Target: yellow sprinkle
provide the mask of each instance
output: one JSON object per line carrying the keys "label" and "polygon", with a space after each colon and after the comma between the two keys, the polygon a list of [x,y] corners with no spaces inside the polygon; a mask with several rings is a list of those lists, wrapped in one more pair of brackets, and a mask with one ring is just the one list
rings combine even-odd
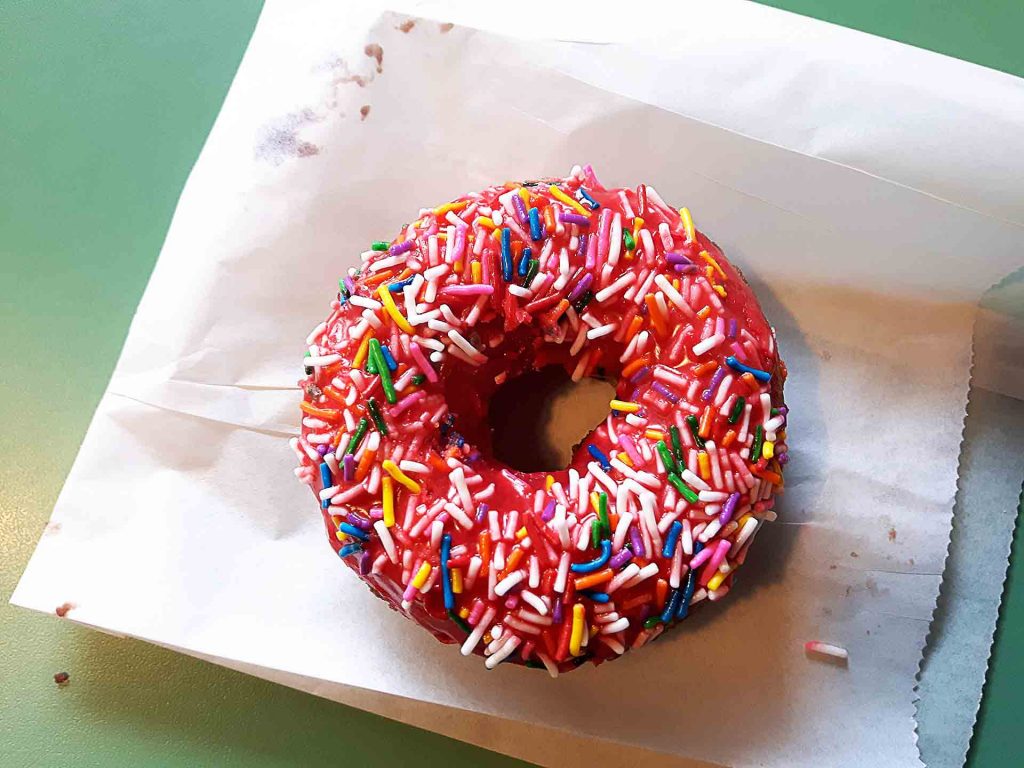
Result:
{"label": "yellow sprinkle", "polygon": [[464,607],[464,608],[460,609],[459,614],[459,615],[462,619],[466,619],[469,617],[470,613],[469,609]]}
{"label": "yellow sprinkle", "polygon": [[708,581],[707,586],[708,591],[714,591],[718,589],[723,581],[727,575],[720,572],[718,572]]}
{"label": "yellow sprinkle", "polygon": [[714,285],[713,287],[716,292],[723,298],[727,296],[726,290],[723,286],[719,285]]}
{"label": "yellow sprinkle", "polygon": [[395,523],[394,504],[394,495],[393,482],[390,477],[385,477],[381,479],[382,487],[382,492],[383,520],[387,528],[393,527]]}
{"label": "yellow sprinkle", "polygon": [[639,404],[631,402],[614,399],[610,401],[610,409],[626,413],[636,413],[640,408]]}
{"label": "yellow sprinkle", "polygon": [[599,494],[595,491],[590,492],[590,499],[592,507],[595,512],[599,512]]}
{"label": "yellow sprinkle", "polygon": [[453,264],[453,271],[460,274],[463,270],[463,263],[460,259]]}
{"label": "yellow sprinkle", "polygon": [[515,535],[516,539],[521,541],[528,536],[528,532],[525,526],[523,526],[517,531]]}
{"label": "yellow sprinkle", "polygon": [[765,441],[762,447],[762,455],[765,459],[769,459],[773,458],[774,454],[774,443]]}
{"label": "yellow sprinkle", "polygon": [[702,479],[707,480],[711,479],[710,462],[708,454],[702,450],[698,455],[698,459],[699,473]]}
{"label": "yellow sprinkle", "polygon": [[500,242],[501,238],[501,230],[497,229],[494,229],[491,234],[492,238],[497,242]]}
{"label": "yellow sprinkle", "polygon": [[518,194],[523,201],[526,207],[529,208],[530,204],[530,195],[528,189],[524,187],[520,187],[518,190]]}
{"label": "yellow sprinkle", "polygon": [[705,277],[713,284],[715,272],[712,266],[709,265],[705,267]]}
{"label": "yellow sprinkle", "polygon": [[393,319],[400,329],[409,334],[413,334],[414,330],[412,326],[401,313],[396,305],[391,292],[388,290],[387,286],[382,284],[378,289],[377,293],[380,297],[386,311]]}
{"label": "yellow sprinkle", "polygon": [[695,228],[689,209],[684,207],[678,210],[687,236],[687,242],[693,242],[695,239]]}
{"label": "yellow sprinkle", "polygon": [[632,235],[635,243],[639,245],[638,233],[643,226],[645,220],[641,217],[635,217],[634,220]]}
{"label": "yellow sprinkle", "polygon": [[463,590],[463,581],[461,569],[455,568],[451,570],[452,592],[455,594],[461,594]]}
{"label": "yellow sprinkle", "polygon": [[430,563],[428,561],[424,561],[421,565],[418,571],[411,581],[411,586],[418,590],[421,589],[426,582],[432,570]]}
{"label": "yellow sprinkle", "polygon": [[472,281],[478,284],[482,282],[482,270],[481,263],[477,260],[473,260],[470,265],[471,269]]}
{"label": "yellow sprinkle", "polygon": [[474,225],[479,225],[485,228],[490,230],[494,230],[496,226],[495,222],[489,217],[479,216],[474,221]]}
{"label": "yellow sprinkle", "polygon": [[340,542],[344,542],[348,539],[348,535],[343,532],[339,530],[335,532],[336,537]]}
{"label": "yellow sprinkle", "polygon": [[723,280],[727,279],[726,273],[722,269],[718,263],[706,250],[702,250],[699,255],[709,264],[713,267],[716,272],[720,275]]}
{"label": "yellow sprinkle", "polygon": [[659,440],[664,439],[664,433],[658,430],[653,429],[649,429],[645,431],[644,436],[648,439],[655,440]]}
{"label": "yellow sprinkle", "polygon": [[680,290],[681,282],[678,278],[673,278],[672,283],[673,287],[678,291]]}
{"label": "yellow sprinkle", "polygon": [[362,368],[364,362],[367,356],[369,346],[369,342],[372,335],[367,331],[365,331],[355,357],[352,363],[352,368],[357,369]]}
{"label": "yellow sprinkle", "polygon": [[569,647],[570,654],[573,656],[581,656],[581,646],[583,635],[585,609],[581,603],[576,603],[573,607],[573,619]]}
{"label": "yellow sprinkle", "polygon": [[434,216],[443,217],[450,211],[458,212],[467,207],[469,201],[457,201],[459,202],[448,203],[438,207],[433,210]]}
{"label": "yellow sprinkle", "polygon": [[629,467],[633,467],[633,461],[625,451],[623,451],[618,454],[617,458]]}
{"label": "yellow sprinkle", "polygon": [[401,470],[392,460],[389,459],[382,462],[382,468],[398,482],[414,494],[419,494],[421,490],[420,485]]}
{"label": "yellow sprinkle", "polygon": [[555,481],[554,480],[553,476],[549,474],[546,477],[545,484],[545,488],[549,493]]}
{"label": "yellow sprinkle", "polygon": [[565,204],[570,206],[583,216],[590,217],[591,212],[582,206],[579,202],[565,194],[560,188],[555,185],[549,185],[549,193],[556,199]]}
{"label": "yellow sprinkle", "polygon": [[751,517],[749,513],[742,516],[737,522],[739,528],[742,528]]}

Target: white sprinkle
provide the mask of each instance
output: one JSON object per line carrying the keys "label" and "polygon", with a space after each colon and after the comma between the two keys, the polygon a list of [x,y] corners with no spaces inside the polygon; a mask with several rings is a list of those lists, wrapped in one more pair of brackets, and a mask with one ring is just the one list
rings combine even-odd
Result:
{"label": "white sprinkle", "polygon": [[461,654],[467,656],[471,654],[482,638],[491,622],[494,618],[496,611],[494,607],[488,607],[485,611],[479,622],[467,638],[461,647]]}
{"label": "white sprinkle", "polygon": [[525,578],[524,574],[520,569],[507,576],[495,585],[495,593],[499,596],[503,596],[510,590],[521,582]]}
{"label": "white sprinkle", "polygon": [[600,629],[600,634],[605,635],[615,634],[616,633],[628,629],[629,625],[629,620],[625,617],[621,617],[620,619],[604,626]]}
{"label": "white sprinkle", "polygon": [[698,357],[702,355],[721,344],[725,339],[724,335],[719,334],[715,334],[695,344],[692,349],[693,355]]}
{"label": "white sprinkle", "polygon": [[521,642],[521,639],[515,635],[509,635],[504,644],[489,657],[485,660],[485,666],[488,670],[494,668],[514,652]]}
{"label": "white sprinkle", "polygon": [[615,295],[623,290],[637,278],[635,272],[627,272],[610,285],[595,294],[595,300],[599,303],[603,303]]}
{"label": "white sprinkle", "polygon": [[616,324],[612,323],[588,330],[586,333],[587,338],[593,340],[607,335],[613,332],[616,328]]}
{"label": "white sprinkle", "polygon": [[350,298],[350,302],[355,306],[376,311],[382,307],[381,303],[372,299],[353,294]]}
{"label": "white sprinkle", "polygon": [[[536,610],[539,615],[538,618],[545,617],[548,612],[548,608],[542,599],[530,591],[525,589],[519,593],[523,600]],[[550,618],[547,622],[550,623]]]}
{"label": "white sprinkle", "polygon": [[374,530],[376,531],[388,557],[392,563],[397,564],[398,560],[397,553],[393,538],[383,520],[379,520],[374,523]]}
{"label": "white sprinkle", "polygon": [[848,661],[848,651],[844,648],[833,644],[817,641],[812,641],[805,643],[805,649],[808,653],[828,656],[843,661]]}

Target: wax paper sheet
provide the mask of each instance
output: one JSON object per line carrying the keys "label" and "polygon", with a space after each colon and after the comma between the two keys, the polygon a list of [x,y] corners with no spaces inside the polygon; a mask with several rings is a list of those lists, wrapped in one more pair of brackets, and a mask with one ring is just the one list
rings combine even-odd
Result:
{"label": "wax paper sheet", "polygon": [[[972,327],[980,294],[1022,262],[1021,137],[1010,128],[1024,111],[1024,87],[1014,78],[764,9],[730,3],[722,10],[683,4],[657,29],[635,31],[553,10],[549,29],[488,11],[504,36],[432,20],[314,2],[269,4],[183,197],[112,380],[14,601],[43,611],[71,601],[71,620],[150,640],[544,763],[562,762],[566,750],[607,749],[625,762],[632,746],[652,756],[736,765],[917,765],[913,688],[946,554],[970,366]],[[500,179],[562,173],[577,162],[592,162],[606,184],[652,183],[667,200],[688,207],[755,285],[790,369],[792,459],[778,524],[764,528],[732,594],[638,654],[552,681],[529,670],[500,667],[492,672],[438,644],[380,603],[331,557],[307,489],[293,483],[286,437],[294,432],[303,338],[322,317],[335,280],[369,242],[394,231],[424,206]],[[812,638],[836,642],[851,652],[845,668],[807,659],[801,645]]]}

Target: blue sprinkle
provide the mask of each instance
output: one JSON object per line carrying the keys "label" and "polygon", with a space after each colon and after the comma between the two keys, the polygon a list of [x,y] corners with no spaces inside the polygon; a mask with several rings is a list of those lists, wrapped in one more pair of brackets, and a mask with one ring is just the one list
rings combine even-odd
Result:
{"label": "blue sprinkle", "polygon": [[611,541],[607,539],[601,540],[601,554],[593,560],[585,563],[575,563],[570,565],[570,572],[581,574],[594,573],[606,565],[611,555]]}
{"label": "blue sprinkle", "polygon": [[388,369],[393,372],[397,370],[397,364],[392,354],[386,345],[381,345],[381,351]]}
{"label": "blue sprinkle", "polygon": [[667,623],[673,618],[677,611],[682,597],[682,591],[678,589],[674,589],[661,616],[662,623]]}
{"label": "blue sprinkle", "polygon": [[588,451],[591,455],[601,466],[604,471],[611,471],[611,466],[608,457],[598,448],[592,444],[588,446]]}
{"label": "blue sprinkle", "polygon": [[[324,488],[330,488],[333,484],[332,475],[332,471],[329,465],[324,461],[320,466],[320,471],[322,486]],[[321,505],[323,509],[327,509],[330,505],[330,497],[321,500]]]}
{"label": "blue sprinkle", "polygon": [[[675,616],[676,620],[681,620],[687,616],[690,603],[696,588],[696,571],[690,570],[688,574],[682,597]],[[694,549],[694,556],[704,549],[704,546],[701,542],[695,542]]]}
{"label": "blue sprinkle", "polygon": [[535,241],[540,241],[543,237],[543,232],[539,217],[539,212],[535,207],[531,207],[528,212],[531,238]]}
{"label": "blue sprinkle", "polygon": [[676,519],[671,525],[665,539],[662,553],[663,557],[668,558],[672,557],[682,529],[682,523]]}
{"label": "blue sprinkle", "polygon": [[607,603],[612,599],[608,593],[588,590],[582,590],[578,593],[580,594],[596,603]]}
{"label": "blue sprinkle", "polygon": [[442,538],[440,552],[440,565],[442,578],[442,582],[444,606],[446,610],[452,610],[454,607],[454,594],[452,590],[451,578],[448,567],[448,561],[450,557],[451,541],[451,534],[444,534]]}
{"label": "blue sprinkle", "polygon": [[511,282],[513,278],[513,258],[511,250],[511,231],[508,227],[501,230],[501,260],[502,272],[505,282]]}
{"label": "blue sprinkle", "polygon": [[584,204],[592,210],[596,210],[601,207],[599,204],[584,188],[580,187],[578,191],[581,197],[585,200]]}
{"label": "blue sprinkle", "polygon": [[357,527],[346,522],[344,522],[339,525],[339,530],[344,533],[355,538],[365,541],[369,539],[369,535],[364,531]]}
{"label": "blue sprinkle", "polygon": [[342,558],[362,551],[362,545],[359,543],[352,543],[344,546],[338,551],[338,555]]}
{"label": "blue sprinkle", "polygon": [[529,268],[529,262],[532,256],[532,252],[530,248],[524,248],[523,252],[521,256],[517,271],[520,277],[524,277],[528,274]]}
{"label": "blue sprinkle", "polygon": [[742,373],[750,373],[758,380],[762,382],[768,382],[771,378],[771,374],[765,371],[753,368],[739,362],[735,356],[728,356],[725,361],[730,367]]}
{"label": "blue sprinkle", "polygon": [[388,289],[391,292],[400,292],[406,286],[412,283],[416,276],[414,276],[398,282],[389,284]]}

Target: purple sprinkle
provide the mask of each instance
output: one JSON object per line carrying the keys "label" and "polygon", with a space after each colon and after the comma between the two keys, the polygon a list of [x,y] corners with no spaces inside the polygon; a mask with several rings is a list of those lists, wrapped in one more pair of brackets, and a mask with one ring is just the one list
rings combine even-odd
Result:
{"label": "purple sprinkle", "polygon": [[326,455],[330,450],[330,446],[325,444],[317,445],[316,451],[321,457]]}
{"label": "purple sprinkle", "polygon": [[370,573],[372,565],[372,558],[368,550],[363,550],[359,562],[359,573],[364,576]]}
{"label": "purple sprinkle", "polygon": [[481,456],[480,452],[474,449],[469,455],[465,457],[466,463],[473,463],[479,460]]}
{"label": "purple sprinkle", "polygon": [[552,615],[552,619],[555,624],[560,624],[562,621],[562,604],[560,599],[556,599],[553,606]]}
{"label": "purple sprinkle", "polygon": [[577,253],[577,258],[584,258],[586,254],[588,246],[589,235],[586,233],[582,233],[579,238],[579,245]]}
{"label": "purple sprinkle", "polygon": [[777,459],[780,465],[784,465],[788,463],[789,459],[788,452],[783,452],[776,455],[776,459]]}
{"label": "purple sprinkle", "polygon": [[413,238],[400,243],[393,245],[389,249],[389,255],[393,256],[402,254],[408,251],[413,247],[415,241]]}
{"label": "purple sprinkle", "polygon": [[590,222],[588,218],[582,215],[576,213],[562,212],[559,215],[560,220],[564,223],[568,223],[577,224],[583,226],[589,226]]}
{"label": "purple sprinkle", "polygon": [[554,517],[556,504],[555,499],[549,500],[542,513],[541,518],[543,522],[548,522]]}
{"label": "purple sprinkle", "polygon": [[706,402],[710,401],[720,383],[725,375],[725,369],[723,366],[719,366],[713,375],[708,388],[703,391],[701,395],[702,401]]}
{"label": "purple sprinkle", "polygon": [[738,325],[736,319],[731,319],[729,323],[729,327],[728,338],[732,339],[736,338]]}
{"label": "purple sprinkle", "polygon": [[657,381],[653,383],[652,388],[674,404],[678,403],[680,398],[673,392],[661,383]]}
{"label": "purple sprinkle", "polygon": [[718,518],[721,526],[725,526],[732,518],[738,504],[740,494],[734,491],[728,498]]}
{"label": "purple sprinkle", "polygon": [[640,395],[640,387],[636,387],[630,394],[629,401],[634,402],[638,402]]}
{"label": "purple sprinkle", "polygon": [[789,411],[788,406],[784,405],[780,406],[779,406],[778,410],[780,415],[787,416]]}
{"label": "purple sprinkle", "polygon": [[350,454],[345,454],[343,462],[343,477],[346,482],[352,482],[354,478],[355,464],[354,455]]}
{"label": "purple sprinkle", "polygon": [[674,266],[675,271],[680,274],[686,274],[698,271],[698,267],[692,264],[688,265],[679,264]]}
{"label": "purple sprinkle", "polygon": [[650,368],[648,366],[644,366],[639,369],[630,377],[629,382],[634,385],[638,383],[650,372]]}
{"label": "purple sprinkle", "polygon": [[668,263],[675,265],[691,265],[694,263],[688,258],[682,254],[672,252],[664,254]]}
{"label": "purple sprinkle", "polygon": [[609,560],[608,566],[616,570],[620,568],[632,559],[633,555],[629,549],[624,548]]}
{"label": "purple sprinkle", "polygon": [[383,518],[383,510],[381,506],[373,506],[369,511],[370,518],[374,520],[379,520]]}
{"label": "purple sprinkle", "polygon": [[568,296],[568,301],[573,302],[580,298],[593,282],[593,275],[590,273],[586,273],[576,284]]}
{"label": "purple sprinkle", "polygon": [[646,554],[642,539],[636,526],[631,526],[629,530],[630,542],[634,554],[638,557],[645,557]]}
{"label": "purple sprinkle", "polygon": [[353,512],[349,512],[345,519],[345,521],[365,531],[369,531],[372,527],[372,523],[367,519]]}
{"label": "purple sprinkle", "polygon": [[349,294],[354,294],[355,290],[354,279],[350,276],[346,276],[343,281],[346,288]]}
{"label": "purple sprinkle", "polygon": [[514,194],[512,197],[513,205],[518,219],[521,225],[526,226],[528,225],[528,215],[522,199],[519,194]]}
{"label": "purple sprinkle", "polygon": [[486,502],[480,502],[478,505],[475,516],[475,522],[478,524],[482,523],[486,514],[488,510],[488,506]]}

